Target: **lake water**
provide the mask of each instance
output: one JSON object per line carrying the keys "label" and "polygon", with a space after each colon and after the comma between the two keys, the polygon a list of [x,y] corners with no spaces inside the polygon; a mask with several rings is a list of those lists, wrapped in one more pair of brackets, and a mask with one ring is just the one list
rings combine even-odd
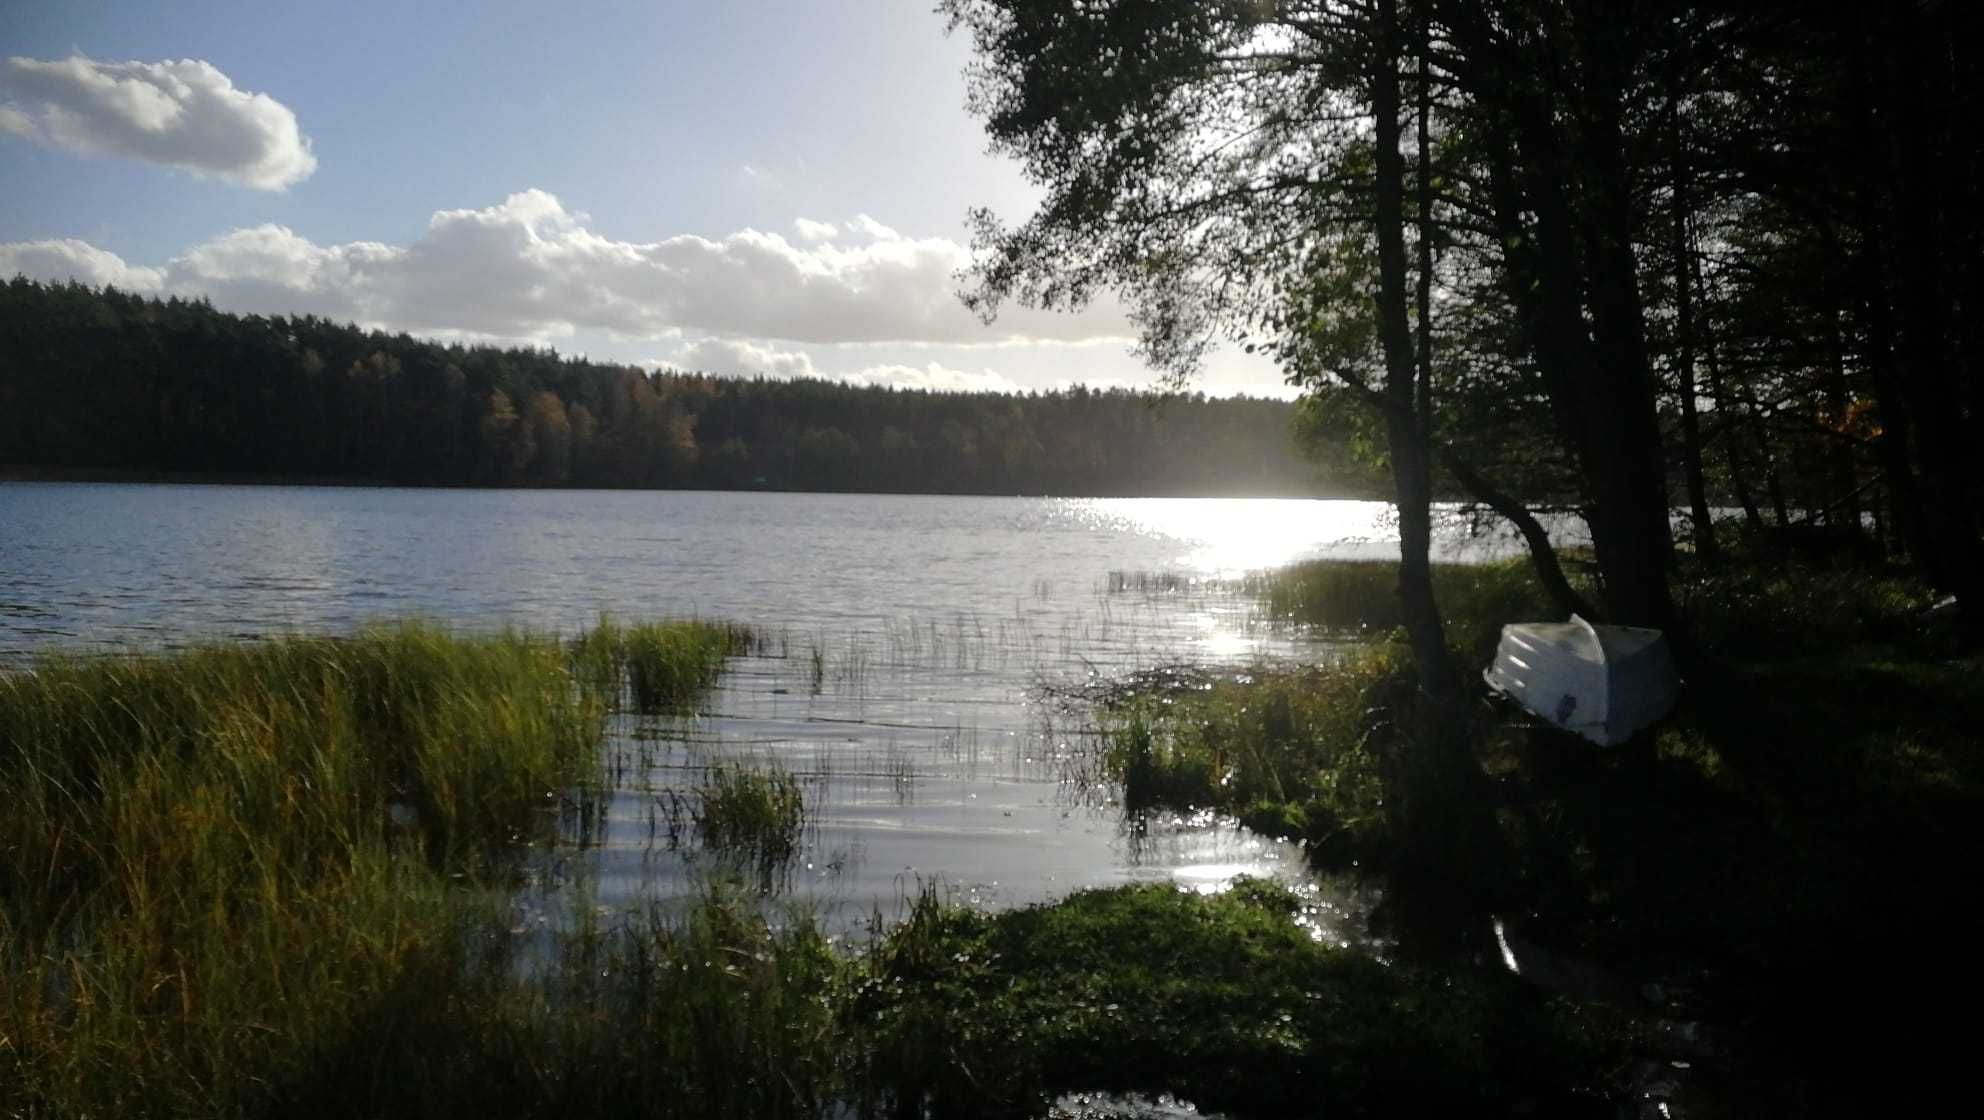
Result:
{"label": "lake water", "polygon": [[[679,492],[487,491],[0,483],[0,667],[46,648],[161,649],[205,639],[345,631],[368,620],[417,616],[472,629],[507,624],[572,632],[608,612],[622,619],[694,616],[748,622],[772,635],[766,651],[735,661],[702,715],[692,720],[616,722],[609,745],[617,775],[594,846],[543,862],[540,885],[563,899],[577,886],[605,907],[683,897],[710,866],[688,838],[668,839],[670,795],[691,791],[716,761],[777,763],[803,778],[811,811],[802,856],[780,888],[850,922],[895,905],[925,881],[987,905],[1021,905],[1091,886],[1149,879],[1214,890],[1238,874],[1279,875],[1313,892],[1319,936],[1345,936],[1355,900],[1309,882],[1298,851],[1211,819],[1126,821],[1094,769],[1081,717],[1043,700],[1039,689],[1163,664],[1329,656],[1327,646],[1266,624],[1228,578],[1310,556],[1396,556],[1383,503],[1286,500],[1060,499]],[[526,894],[521,925],[549,922],[557,907]],[[1443,552],[1476,555],[1506,547],[1448,535]]]}

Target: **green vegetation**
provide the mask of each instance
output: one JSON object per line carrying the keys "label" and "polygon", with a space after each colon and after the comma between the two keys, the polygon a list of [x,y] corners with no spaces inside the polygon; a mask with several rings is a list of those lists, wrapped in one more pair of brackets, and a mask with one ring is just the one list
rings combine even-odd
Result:
{"label": "green vegetation", "polygon": [[[1968,854],[1984,842],[1984,662],[1963,653],[1951,620],[1926,617],[1927,591],[1893,571],[1810,568],[1767,555],[1687,565],[1675,584],[1703,646],[1702,666],[1672,717],[1630,746],[1603,752],[1475,693],[1465,709],[1501,849],[1483,856],[1490,905],[1521,919],[1538,984],[1633,1016],[1691,1015],[1740,1042],[1680,1057],[1711,1070],[1740,1110],[1780,1111],[1800,1092],[1821,1092],[1860,1107],[1882,1099],[1888,1085],[1873,1070],[1906,1068],[1933,1080],[1963,1066],[1956,1043],[1911,1030],[1872,1039],[1854,1023],[1907,1021],[1924,986],[1940,986],[1962,1000],[1982,993],[1954,977],[1984,916]],[[1382,630],[1387,602],[1359,607],[1355,587],[1386,600],[1380,565],[1308,565],[1259,580],[1254,590],[1281,615],[1339,629],[1369,623],[1374,639],[1322,668],[1255,667],[1244,672],[1127,683],[1103,701],[1106,756],[1131,805],[1220,810],[1268,833],[1305,840],[1317,863],[1384,875],[1392,842],[1382,804],[1386,767],[1411,745],[1416,688],[1406,650]],[[1486,662],[1483,640],[1500,622],[1530,614],[1516,567],[1435,575],[1453,594],[1440,600],[1466,676]]]}
{"label": "green vegetation", "polygon": [[798,778],[783,768],[720,764],[711,768],[698,790],[691,811],[695,833],[708,848],[740,857],[756,870],[760,883],[771,884],[799,853],[806,815],[804,792]]}
{"label": "green vegetation", "polygon": [[[1030,394],[944,392],[642,370],[532,350],[446,345],[305,316],[242,316],[176,297],[164,300],[0,275],[0,473],[53,477],[277,479],[435,485],[748,489],[931,493],[1101,495],[1309,495],[1332,490],[1289,444],[1293,406],[1285,401],[1082,388]],[[1348,481],[1337,493],[1366,493],[1365,483]]]}
{"label": "green vegetation", "polygon": [[[669,681],[706,680],[708,659],[748,638],[725,626],[598,627],[569,643],[520,633],[462,637],[420,624],[135,658],[45,656],[28,672],[0,678],[0,770],[12,799],[0,833],[0,1114],[43,1117],[657,1114],[785,1116],[1015,1113],[1078,1089],[1167,1089],[1248,1113],[1295,1105],[1470,1104],[1580,1083],[1598,1069],[1604,1050],[1570,1044],[1556,1005],[1495,976],[1463,984],[1320,945],[1295,920],[1300,900],[1277,887],[1247,883],[1216,899],[1155,886],[1086,893],[1054,906],[992,916],[945,905],[926,890],[905,920],[857,953],[838,950],[803,913],[767,921],[760,895],[715,881],[687,911],[634,913],[603,924],[581,896],[552,946],[517,940],[505,897],[529,841],[552,839],[546,796],[597,778],[601,725],[613,706],[635,702],[635,664],[673,650]],[[799,782],[778,769],[718,764],[694,805],[696,831],[711,848],[776,861],[794,851],[806,810]]]}
{"label": "green vegetation", "polygon": [[683,711],[715,683],[727,658],[756,650],[762,641],[755,630],[734,624],[700,623],[652,623],[623,626],[604,616],[597,626],[572,640],[573,665],[589,685],[642,714],[665,714]]}
{"label": "green vegetation", "polygon": [[1563,1103],[1598,1076],[1621,1039],[1609,1029],[1575,1032],[1560,1007],[1507,977],[1490,973],[1454,978],[1322,945],[1294,922],[1300,900],[1272,883],[1246,882],[1210,898],[1163,884],[1084,892],[1051,906],[990,915],[938,905],[927,891],[904,924],[875,946],[851,1011],[873,1039],[864,1073],[868,1081],[940,1116],[1040,1115],[1051,1093],[1076,1089],[1170,1091],[1206,1108],[1253,1116],[1410,1113],[1524,1100]]}
{"label": "green vegetation", "polygon": [[1258,668],[1181,689],[1127,691],[1102,711],[1107,742],[1107,764],[1123,781],[1125,808],[1133,812],[1155,807],[1219,809],[1262,833],[1307,840],[1321,861],[1336,867],[1376,857],[1383,852],[1382,789],[1370,738],[1387,716],[1378,706],[1384,693],[1411,688],[1409,664],[1402,648],[1388,644],[1354,652],[1327,668]]}
{"label": "green vegetation", "polygon": [[609,657],[599,631],[572,644],[516,632],[464,638],[421,624],[367,630],[347,639],[300,638],[135,657],[45,655],[29,672],[0,676],[0,783],[9,793],[0,828],[0,962],[0,1110],[76,1115],[229,1114],[281,1101],[282,1086],[419,1007],[442,1008],[498,985],[503,971],[485,957],[503,942],[496,895],[520,860],[524,840],[547,834],[546,799],[592,776],[612,693],[598,686],[605,675],[637,670],[683,681],[709,677],[708,658],[737,639],[728,628],[680,623],[635,629],[658,640]]}
{"label": "green vegetation", "polygon": [[[1331,630],[1384,634],[1405,625],[1398,589],[1398,567],[1395,562],[1315,560],[1249,577],[1248,586],[1273,618]],[[1557,610],[1536,582],[1528,563],[1520,558],[1480,564],[1433,564],[1432,583],[1450,644],[1469,655],[1484,657],[1492,653],[1504,621],[1550,617]]]}

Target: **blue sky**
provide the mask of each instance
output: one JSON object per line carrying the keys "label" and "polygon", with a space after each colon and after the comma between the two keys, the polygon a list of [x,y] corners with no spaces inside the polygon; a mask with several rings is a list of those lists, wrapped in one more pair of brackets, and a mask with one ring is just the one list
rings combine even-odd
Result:
{"label": "blue sky", "polygon": [[[436,336],[542,343],[607,359],[744,373],[810,374],[892,384],[1046,387],[1069,382],[1148,384],[1152,376],[1131,356],[1122,311],[1107,302],[1079,318],[1016,312],[982,328],[955,306],[950,273],[966,259],[965,210],[983,204],[1016,221],[1037,197],[1012,163],[986,155],[982,131],[963,109],[967,47],[922,0],[690,3],[36,3],[0,5],[0,246],[0,271],[202,294],[242,311],[310,311]],[[1199,380],[1207,391],[1282,392],[1272,367],[1224,352]]]}

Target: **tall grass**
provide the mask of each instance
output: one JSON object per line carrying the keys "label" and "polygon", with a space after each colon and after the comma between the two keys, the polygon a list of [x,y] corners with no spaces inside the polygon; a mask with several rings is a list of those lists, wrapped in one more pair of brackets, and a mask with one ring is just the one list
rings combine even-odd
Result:
{"label": "tall grass", "polygon": [[[758,899],[717,887],[682,914],[581,922],[548,959],[520,968],[505,901],[521,837],[548,826],[546,794],[594,776],[604,718],[614,703],[633,703],[638,641],[595,631],[571,643],[516,633],[467,638],[409,625],[367,631],[347,640],[301,639],[127,659],[52,657],[0,682],[0,1032],[0,1116],[175,1116],[868,1115],[1031,1106],[1078,1087],[1171,1089],[1268,1115],[1323,1098],[1357,1112],[1405,1099],[1494,1096],[1500,1070],[1533,1068],[1527,1050],[1505,1055],[1506,1024],[1539,1021],[1521,998],[1427,981],[1326,950],[1290,921],[1296,899],[1260,885],[1214,900],[1147,885],[991,918],[924,900],[903,928],[878,936],[867,957],[840,953],[807,917],[767,922]],[[698,822],[713,843],[752,850],[796,845],[805,808],[797,780],[776,770],[724,767],[711,781]],[[1299,785],[1314,775],[1242,758],[1200,732],[1191,740],[1163,739],[1204,751],[1246,791]],[[1349,701],[1311,713],[1291,685],[1288,710],[1259,717],[1274,734],[1334,743]],[[675,679],[692,681],[712,638],[687,633]]]}
{"label": "tall grass", "polygon": [[[1252,576],[1244,584],[1275,619],[1328,629],[1385,633],[1404,624],[1399,594],[1397,561],[1314,560]],[[1526,560],[1520,558],[1481,564],[1434,564],[1432,570],[1435,595],[1445,623],[1449,643],[1471,657],[1491,655],[1504,622],[1553,618],[1558,610],[1534,579]]]}
{"label": "tall grass", "polygon": [[1126,808],[1212,809],[1236,816],[1261,832],[1309,840],[1321,857],[1348,859],[1380,848],[1382,795],[1378,763],[1368,743],[1376,722],[1387,718],[1383,705],[1388,691],[1410,686],[1409,668],[1403,648],[1386,643],[1363,649],[1319,668],[1263,668],[1207,682],[1203,687],[1128,698],[1102,714],[1106,764],[1123,785]]}
{"label": "tall grass", "polygon": [[754,872],[759,889],[769,893],[782,882],[801,850],[807,811],[802,781],[785,768],[721,762],[707,770],[703,783],[687,794],[670,790],[657,800],[665,816],[671,845],[677,844],[684,833],[692,832],[708,851]]}
{"label": "tall grass", "polygon": [[1905,642],[1920,636],[1924,628],[1923,614],[1935,599],[1929,589],[1913,578],[1881,570],[1834,570],[1809,567],[1768,558],[1744,558],[1722,565],[1698,565],[1683,574],[1676,595],[1692,632],[1704,646],[1726,656],[1812,656],[1848,644]]}
{"label": "tall grass", "polygon": [[520,838],[551,827],[541,810],[557,791],[594,775],[605,717],[624,677],[636,702],[665,695],[673,705],[713,678],[738,632],[694,623],[593,631],[572,643],[514,632],[464,638],[421,624],[368,629],[348,639],[300,638],[135,657],[46,655],[30,671],[0,678],[0,976],[0,1111],[78,1115],[220,1115],[256,1112],[331,1053],[353,1044],[354,1023],[398,1023],[419,1003],[459,1001],[473,990],[481,947],[502,942],[496,896],[522,853]]}
{"label": "tall grass", "polygon": [[752,651],[762,642],[758,631],[732,623],[678,622],[623,625],[603,616],[596,627],[579,635],[571,644],[575,672],[593,687],[643,714],[662,714],[682,711],[715,683],[728,658]]}

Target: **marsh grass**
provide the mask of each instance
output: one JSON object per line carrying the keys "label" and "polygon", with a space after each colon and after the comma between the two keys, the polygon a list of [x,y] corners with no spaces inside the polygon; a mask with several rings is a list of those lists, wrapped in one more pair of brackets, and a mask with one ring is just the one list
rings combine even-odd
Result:
{"label": "marsh grass", "polygon": [[9,801],[0,826],[0,1112],[58,1115],[220,1115],[254,1113],[350,1039],[355,1024],[400,1021],[415,1002],[494,998],[482,946],[501,943],[497,898],[517,871],[527,838],[549,839],[560,792],[587,783],[598,766],[603,724],[622,679],[663,682],[631,691],[680,703],[742,638],[730,628],[684,623],[590,632],[571,643],[515,631],[464,637],[419,624],[368,628],[349,638],[296,638],[134,657],[44,655],[29,672],[0,676],[0,780]]}
{"label": "marsh grass", "polygon": [[[1314,560],[1248,577],[1242,586],[1256,597],[1273,619],[1336,631],[1352,631],[1382,635],[1404,624],[1397,590],[1398,564],[1393,561]],[[1433,564],[1435,596],[1446,625],[1448,642],[1467,656],[1488,657],[1499,638],[1501,626],[1507,622],[1553,618],[1558,611],[1534,579],[1526,560],[1520,558],[1479,564]]]}
{"label": "marsh grass", "polygon": [[[641,643],[623,631],[566,641],[515,633],[468,637],[410,625],[339,640],[302,639],[142,658],[49,658],[0,684],[0,772],[12,801],[0,824],[0,1116],[112,1116],[913,1115],[926,1108],[971,1116],[1030,1106],[1076,1088],[1167,1090],[1255,1115],[1340,1103],[1348,1110],[1494,1099],[1560,1073],[1566,1049],[1529,1045],[1552,1019],[1522,990],[1416,975],[1320,947],[1293,920],[1294,896],[1258,883],[1211,900],[1158,885],[1084,894],[1052,906],[988,917],[923,896],[897,928],[877,928],[865,954],[839,951],[807,914],[771,912],[760,893],[714,880],[687,908],[601,915],[582,897],[548,957],[521,962],[510,902],[523,840],[547,836],[563,792],[598,780],[603,722],[613,708],[640,704],[630,680]],[[783,770],[722,764],[691,810],[707,841],[745,853],[794,851],[806,819],[803,789]],[[681,635],[688,681],[717,637]],[[1294,770],[1257,773],[1237,762],[1245,789],[1301,780]],[[1299,737],[1306,708],[1263,723]]]}
{"label": "marsh grass", "polygon": [[1235,817],[1259,832],[1307,841],[1317,859],[1334,864],[1372,856],[1382,849],[1382,798],[1378,764],[1370,743],[1374,728],[1387,717],[1381,706],[1384,693],[1409,680],[1406,654],[1399,646],[1385,644],[1359,649],[1321,667],[1263,666],[1226,674],[1162,674],[1151,691],[1134,691],[1112,698],[1100,713],[1106,766],[1122,783],[1125,808],[1133,813],[1150,809],[1212,810]]}
{"label": "marsh grass", "polygon": [[762,649],[765,639],[760,632],[742,625],[699,621],[621,624],[604,615],[596,626],[571,640],[571,655],[575,673],[593,689],[604,693],[619,705],[645,715],[681,713],[707,692],[721,674],[727,659]]}
{"label": "marsh grass", "polygon": [[803,786],[799,778],[785,768],[722,762],[710,769],[703,784],[697,788],[689,805],[695,834],[708,849],[735,858],[755,872],[761,888],[768,890],[782,881],[801,850],[807,813]]}

